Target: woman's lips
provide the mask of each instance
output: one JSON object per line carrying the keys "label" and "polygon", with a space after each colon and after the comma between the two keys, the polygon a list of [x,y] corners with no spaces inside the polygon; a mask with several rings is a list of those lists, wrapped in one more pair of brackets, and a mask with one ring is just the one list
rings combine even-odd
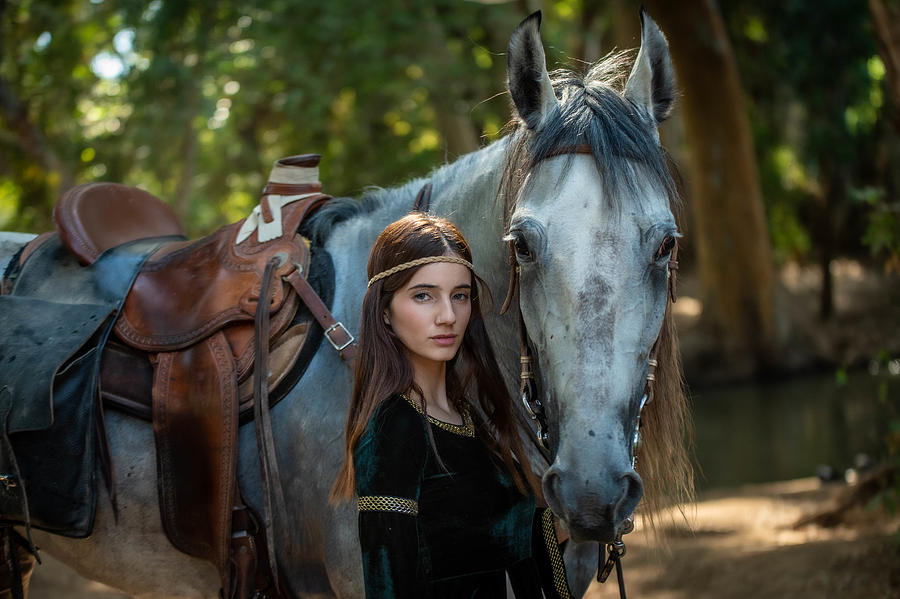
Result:
{"label": "woman's lips", "polygon": [[457,339],[457,335],[438,335],[430,338],[437,344],[443,346],[449,346],[454,345]]}

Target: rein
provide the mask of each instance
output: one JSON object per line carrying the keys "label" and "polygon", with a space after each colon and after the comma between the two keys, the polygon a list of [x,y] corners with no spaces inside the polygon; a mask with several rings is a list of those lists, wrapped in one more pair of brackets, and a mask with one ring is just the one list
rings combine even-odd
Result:
{"label": "rein", "polygon": [[[546,459],[550,451],[547,420],[543,404],[537,391],[537,384],[534,374],[534,360],[520,301],[517,302],[520,355],[520,380],[519,395],[527,414],[537,425],[535,436],[539,449]],[[600,542],[597,580],[604,584],[615,566],[621,599],[626,599],[621,559],[627,551],[622,537],[634,530],[633,518],[629,516],[624,522],[614,541],[606,545]],[[637,456],[642,446],[640,429],[642,425],[641,414],[645,406],[653,401],[656,376],[658,347],[662,332],[661,328],[648,356],[648,371],[632,439],[632,468],[634,468]],[[499,315],[507,313],[519,291],[520,269],[516,259],[515,241],[508,240],[510,272],[507,293]],[[677,300],[676,280],[678,267],[677,256],[677,238],[667,265],[667,312],[670,304]],[[559,148],[549,154],[546,158],[568,154],[593,154],[591,147],[586,145]]]}

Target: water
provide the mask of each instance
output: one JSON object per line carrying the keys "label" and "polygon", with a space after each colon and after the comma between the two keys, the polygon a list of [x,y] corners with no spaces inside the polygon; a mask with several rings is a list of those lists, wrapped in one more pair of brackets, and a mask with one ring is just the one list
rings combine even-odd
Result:
{"label": "water", "polygon": [[838,384],[835,375],[822,375],[783,382],[701,390],[691,393],[696,434],[696,456],[703,472],[697,476],[697,488],[705,489],[814,476],[819,465],[829,465],[841,472],[854,465],[855,456],[861,452],[877,459],[886,455],[886,439],[891,421],[900,421],[900,376],[876,375],[861,371],[849,373],[845,384]]}

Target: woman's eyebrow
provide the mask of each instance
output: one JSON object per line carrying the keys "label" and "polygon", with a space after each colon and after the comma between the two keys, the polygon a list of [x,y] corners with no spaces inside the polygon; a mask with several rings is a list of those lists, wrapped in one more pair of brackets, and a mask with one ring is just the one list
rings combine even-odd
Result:
{"label": "woman's eyebrow", "polygon": [[[435,289],[440,287],[434,284],[428,283],[421,283],[414,285],[410,286],[409,289]],[[471,289],[471,284],[467,283],[462,283],[451,288],[456,289],[462,288]]]}

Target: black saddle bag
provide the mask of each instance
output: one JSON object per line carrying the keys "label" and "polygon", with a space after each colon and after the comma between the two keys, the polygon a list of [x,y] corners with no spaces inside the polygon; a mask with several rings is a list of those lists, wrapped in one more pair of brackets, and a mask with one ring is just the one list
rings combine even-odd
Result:
{"label": "black saddle bag", "polygon": [[160,240],[143,240],[108,250],[89,267],[80,266],[54,235],[33,252],[15,277],[10,295],[0,296],[0,523],[30,526],[78,539],[92,533],[96,503],[98,467],[98,387],[101,353],[122,303],[145,258],[159,246]]}

